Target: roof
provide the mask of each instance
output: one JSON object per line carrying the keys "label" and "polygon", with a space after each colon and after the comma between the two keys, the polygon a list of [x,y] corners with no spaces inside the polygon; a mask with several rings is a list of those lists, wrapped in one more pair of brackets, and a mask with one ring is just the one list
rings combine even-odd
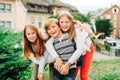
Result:
{"label": "roof", "polygon": [[100,12],[100,16],[105,13],[109,10],[113,8],[114,7],[116,7],[120,9],[120,7],[119,6],[115,4],[116,5],[110,6],[112,7],[107,9],[101,13]]}
{"label": "roof", "polygon": [[[34,11],[31,7],[32,5],[43,6],[48,8],[49,7],[62,7],[67,8],[73,11],[78,11],[75,7],[69,4],[67,4],[63,3],[58,0],[21,0],[21,1],[23,4],[28,10],[29,11],[31,11],[31,8],[33,12]],[[36,9],[36,11],[37,11],[37,10]]]}

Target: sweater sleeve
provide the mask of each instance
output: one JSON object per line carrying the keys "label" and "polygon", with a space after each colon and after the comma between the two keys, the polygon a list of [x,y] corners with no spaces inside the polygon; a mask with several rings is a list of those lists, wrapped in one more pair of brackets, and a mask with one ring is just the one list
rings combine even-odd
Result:
{"label": "sweater sleeve", "polygon": [[72,64],[75,63],[80,56],[81,55],[84,53],[85,49],[85,43],[84,45],[85,37],[89,36],[88,35],[87,32],[80,31],[78,28],[75,28],[76,35],[75,42],[76,40],[76,45],[77,49],[76,50],[68,61],[69,62]]}
{"label": "sweater sleeve", "polygon": [[44,57],[43,55],[39,62],[38,74],[39,73],[43,73],[44,72],[44,68],[48,57],[48,52],[46,50],[44,53]]}
{"label": "sweater sleeve", "polygon": [[33,63],[38,64],[39,64],[39,60],[38,60],[33,56],[35,55],[30,54],[30,57],[29,58]]}
{"label": "sweater sleeve", "polygon": [[43,56],[38,59],[32,55],[30,55],[29,59],[34,63],[39,65],[38,72],[39,73],[43,73],[44,72],[44,68],[48,57],[48,52],[46,50],[44,53],[44,56]]}
{"label": "sweater sleeve", "polygon": [[55,50],[53,46],[53,44],[54,38],[51,37],[46,43],[45,45],[47,50],[51,55],[54,59],[55,58],[59,56]]}

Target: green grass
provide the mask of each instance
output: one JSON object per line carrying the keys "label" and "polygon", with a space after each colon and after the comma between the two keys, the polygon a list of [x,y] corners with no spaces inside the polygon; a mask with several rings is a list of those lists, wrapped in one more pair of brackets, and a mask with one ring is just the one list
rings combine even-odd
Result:
{"label": "green grass", "polygon": [[[93,61],[91,66],[89,76],[89,80],[120,80],[120,57],[119,59],[105,60],[101,60]],[[48,65],[45,69],[45,80],[48,80],[49,78],[49,69]],[[81,80],[79,78],[79,74],[76,80]]]}
{"label": "green grass", "polygon": [[90,71],[90,75],[89,73],[90,80],[120,80],[120,59],[115,59],[113,60],[105,60],[93,61]]}

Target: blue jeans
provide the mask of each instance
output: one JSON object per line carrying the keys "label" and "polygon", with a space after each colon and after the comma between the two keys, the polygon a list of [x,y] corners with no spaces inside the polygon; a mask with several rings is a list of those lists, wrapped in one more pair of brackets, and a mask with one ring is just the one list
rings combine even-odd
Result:
{"label": "blue jeans", "polygon": [[57,71],[54,67],[53,70],[53,80],[74,80],[75,76],[75,73],[76,69],[75,68],[69,69],[69,74],[65,75],[62,75],[58,72],[60,71]]}

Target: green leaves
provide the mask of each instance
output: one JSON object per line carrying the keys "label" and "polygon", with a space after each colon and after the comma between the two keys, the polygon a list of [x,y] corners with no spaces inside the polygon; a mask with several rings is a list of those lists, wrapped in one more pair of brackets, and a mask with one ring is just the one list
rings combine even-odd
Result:
{"label": "green leaves", "polygon": [[[23,55],[21,43],[22,41],[22,32],[14,32],[10,30],[2,29],[0,29],[0,79],[3,80],[17,80],[21,79],[21,77],[25,79],[23,80],[29,80],[27,76],[27,79],[24,78],[24,75],[20,75],[19,73],[21,73],[25,71],[27,71],[25,70],[29,67],[30,69],[29,63],[30,65],[30,61],[26,61],[22,55]],[[17,44],[17,48],[16,46]]]}
{"label": "green leaves", "polygon": [[104,32],[106,36],[109,36],[111,32],[112,30],[113,32],[113,27],[110,21],[110,19],[102,19],[98,18],[98,20],[97,18],[95,23],[97,31],[98,32]]}

